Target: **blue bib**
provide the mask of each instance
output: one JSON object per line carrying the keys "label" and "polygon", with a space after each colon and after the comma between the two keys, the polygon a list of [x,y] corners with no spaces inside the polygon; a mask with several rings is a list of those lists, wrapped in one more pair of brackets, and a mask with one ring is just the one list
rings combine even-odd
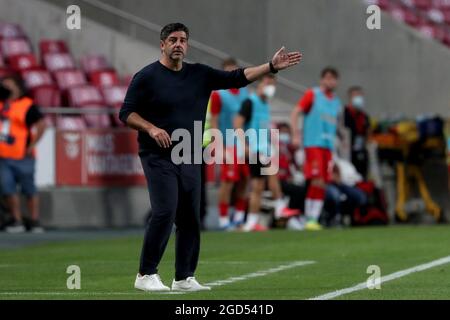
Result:
{"label": "blue bib", "polygon": [[249,98],[252,103],[252,112],[250,121],[246,124],[245,130],[252,129],[256,130],[256,139],[249,139],[249,145],[251,153],[259,153],[268,156],[270,155],[270,112],[270,106],[257,95],[253,93]]}
{"label": "blue bib", "polygon": [[218,127],[225,139],[227,129],[234,129],[233,122],[234,118],[239,111],[243,102],[247,99],[249,94],[247,88],[241,88],[236,96],[228,90],[219,90],[218,93],[220,97],[221,101],[221,109],[218,120]]}
{"label": "blue bib", "polygon": [[313,89],[314,93],[314,102],[309,112],[305,115],[303,132],[304,136],[304,147],[319,147],[334,150],[334,147],[336,136],[338,116],[342,108],[340,99],[335,96],[331,99],[327,98],[320,88],[317,87]]}

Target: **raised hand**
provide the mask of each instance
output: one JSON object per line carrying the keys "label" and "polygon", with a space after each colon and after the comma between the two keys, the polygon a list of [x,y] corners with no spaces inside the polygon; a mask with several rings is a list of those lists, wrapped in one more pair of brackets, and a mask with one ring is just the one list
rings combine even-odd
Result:
{"label": "raised hand", "polygon": [[286,53],[284,45],[279,51],[277,51],[272,59],[272,63],[275,69],[278,70],[282,70],[287,68],[299,64],[302,59],[302,54],[299,52],[294,52]]}

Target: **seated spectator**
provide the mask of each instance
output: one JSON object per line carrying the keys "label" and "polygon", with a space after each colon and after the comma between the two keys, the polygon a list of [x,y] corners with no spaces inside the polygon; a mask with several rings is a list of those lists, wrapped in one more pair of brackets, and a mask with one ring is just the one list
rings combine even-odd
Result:
{"label": "seated spectator", "polygon": [[350,221],[350,219],[344,219],[347,214],[347,218],[351,218],[351,215],[356,208],[366,205],[367,201],[366,195],[363,191],[356,187],[356,184],[362,181],[361,175],[357,172],[355,168],[350,162],[340,159],[336,159],[333,169],[332,182],[326,186],[325,207],[327,215],[322,215],[321,219],[325,225],[331,226],[335,225],[350,224],[348,223],[344,223],[344,220]]}

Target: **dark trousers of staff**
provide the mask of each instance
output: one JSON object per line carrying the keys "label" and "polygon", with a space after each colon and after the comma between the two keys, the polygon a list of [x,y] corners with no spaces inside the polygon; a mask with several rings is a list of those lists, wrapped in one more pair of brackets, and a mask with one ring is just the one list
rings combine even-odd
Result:
{"label": "dark trousers of staff", "polygon": [[163,155],[141,152],[140,156],[147,182],[153,214],[147,223],[140,262],[140,274],[154,274],[158,272],[158,267],[168,242],[174,223],[176,227],[175,260],[175,280],[181,280],[193,276],[198,262],[200,246],[200,209],[201,187],[201,165],[193,164],[183,164],[175,165],[171,160],[169,155]]}

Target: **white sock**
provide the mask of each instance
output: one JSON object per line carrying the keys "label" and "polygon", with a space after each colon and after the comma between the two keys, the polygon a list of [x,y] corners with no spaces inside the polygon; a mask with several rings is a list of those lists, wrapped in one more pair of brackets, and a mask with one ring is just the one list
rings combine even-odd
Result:
{"label": "white sock", "polygon": [[227,216],[222,216],[224,217],[219,217],[219,226],[220,228],[224,228],[228,226],[230,222],[229,217]]}
{"label": "white sock", "polygon": [[245,216],[245,212],[243,211],[236,211],[234,217],[234,222],[243,222]]}
{"label": "white sock", "polygon": [[285,209],[287,205],[285,200],[282,198],[280,198],[275,200],[275,215],[278,219],[282,214],[283,209]]}
{"label": "white sock", "polygon": [[248,230],[252,229],[258,222],[259,218],[259,214],[257,213],[249,213],[247,216],[247,220],[245,225],[245,229]]}
{"label": "white sock", "polygon": [[311,221],[318,222],[323,206],[324,201],[322,200],[318,200],[306,199],[305,204],[305,215],[307,219]]}

